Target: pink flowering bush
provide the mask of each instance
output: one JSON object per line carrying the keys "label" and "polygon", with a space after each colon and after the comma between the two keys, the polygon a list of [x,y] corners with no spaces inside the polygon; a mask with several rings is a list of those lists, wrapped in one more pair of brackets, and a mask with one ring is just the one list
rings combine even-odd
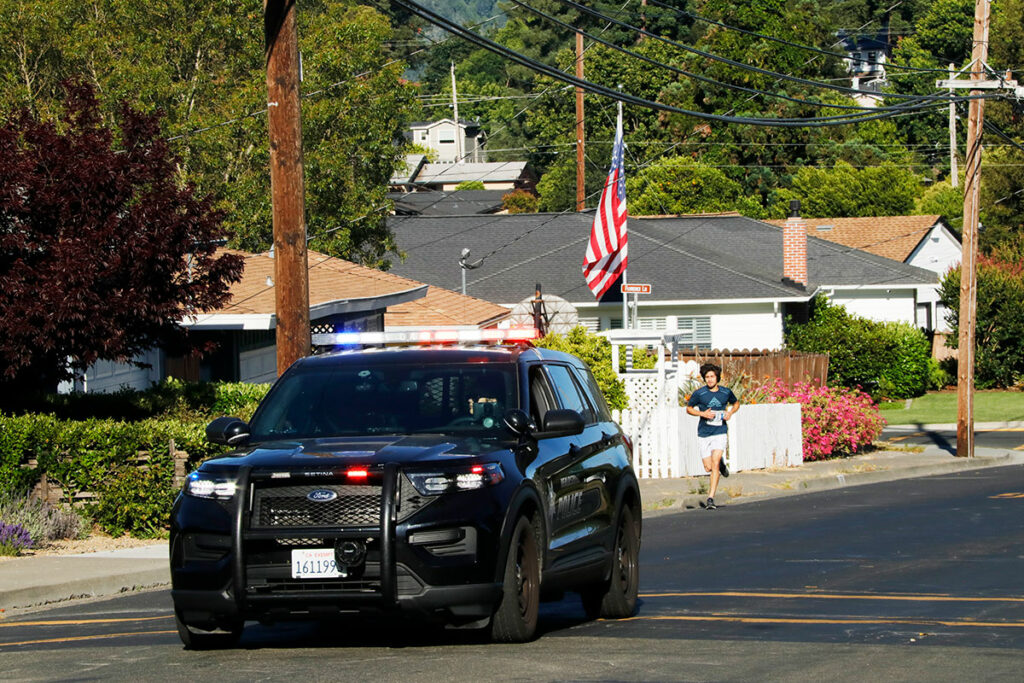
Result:
{"label": "pink flowering bush", "polygon": [[809,383],[799,383],[789,386],[780,380],[765,386],[769,403],[801,403],[802,409],[803,461],[813,461],[847,456],[872,443],[880,434],[886,422],[869,395],[859,390],[836,387],[823,387]]}

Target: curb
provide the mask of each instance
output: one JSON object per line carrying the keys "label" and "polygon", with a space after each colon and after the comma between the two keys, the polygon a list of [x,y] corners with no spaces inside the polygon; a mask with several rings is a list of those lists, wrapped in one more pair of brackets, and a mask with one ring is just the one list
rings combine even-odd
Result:
{"label": "curb", "polygon": [[169,572],[168,568],[153,568],[146,570],[135,571],[102,577],[87,577],[63,582],[59,587],[43,585],[25,587],[0,592],[0,606],[5,610],[22,609],[87,598],[107,597],[119,594],[147,589],[170,586]]}
{"label": "curb", "polygon": [[[1024,463],[1024,454],[1002,453],[998,455],[977,456],[971,459],[954,458],[949,462],[866,472],[836,473],[805,479],[794,484],[792,489],[774,489],[765,493],[754,493],[734,498],[720,490],[716,497],[716,503],[734,505],[780,497],[790,496],[868,484],[946,474],[955,472]],[[669,506],[655,507],[653,502],[643,505],[644,516],[652,517],[694,509],[700,509],[700,504],[706,497],[701,494],[686,493]]]}

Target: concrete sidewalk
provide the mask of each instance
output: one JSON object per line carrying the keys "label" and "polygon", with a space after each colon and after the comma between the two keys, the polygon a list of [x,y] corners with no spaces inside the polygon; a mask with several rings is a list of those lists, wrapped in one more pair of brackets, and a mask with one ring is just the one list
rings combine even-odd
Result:
{"label": "concrete sidewalk", "polygon": [[[108,596],[140,589],[170,585],[167,542],[159,542],[148,546],[89,554],[16,558],[0,562],[0,610],[7,611],[80,598]],[[921,452],[881,451],[839,460],[805,463],[799,467],[738,472],[722,480],[715,498],[717,504],[725,506],[783,496],[842,487],[988,467],[1024,463],[1024,453],[978,448],[973,459],[957,458],[935,447]],[[706,495],[707,477],[641,480],[644,514],[648,517],[697,508]]]}

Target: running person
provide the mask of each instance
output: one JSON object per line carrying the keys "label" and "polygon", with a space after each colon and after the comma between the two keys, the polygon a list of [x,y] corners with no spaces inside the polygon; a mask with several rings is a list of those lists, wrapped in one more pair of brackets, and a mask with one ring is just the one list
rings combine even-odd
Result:
{"label": "running person", "polygon": [[731,390],[718,384],[721,373],[721,367],[707,362],[700,367],[700,373],[705,382],[705,386],[701,387],[692,393],[686,409],[689,414],[700,417],[697,430],[699,450],[705,470],[710,473],[709,495],[704,507],[710,510],[717,509],[714,500],[720,476],[729,477],[729,472],[724,459],[724,454],[728,444],[728,421],[739,408],[739,401]]}

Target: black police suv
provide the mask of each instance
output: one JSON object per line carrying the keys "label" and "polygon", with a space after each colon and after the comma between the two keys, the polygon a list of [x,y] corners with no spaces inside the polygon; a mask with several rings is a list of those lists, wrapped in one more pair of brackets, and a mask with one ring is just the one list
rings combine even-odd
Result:
{"label": "black police suv", "polygon": [[193,471],[173,507],[170,549],[173,600],[179,635],[189,649],[230,645],[239,638],[246,620],[318,619],[350,611],[412,612],[463,625],[489,626],[494,641],[529,641],[536,631],[539,600],[558,597],[566,590],[580,592],[588,616],[625,617],[633,613],[637,599],[641,512],[639,488],[631,466],[631,445],[612,417],[589,369],[573,355],[520,345],[391,347],[331,353],[300,359],[278,380],[248,423],[232,417],[218,418],[206,428],[209,440],[236,448]]}

